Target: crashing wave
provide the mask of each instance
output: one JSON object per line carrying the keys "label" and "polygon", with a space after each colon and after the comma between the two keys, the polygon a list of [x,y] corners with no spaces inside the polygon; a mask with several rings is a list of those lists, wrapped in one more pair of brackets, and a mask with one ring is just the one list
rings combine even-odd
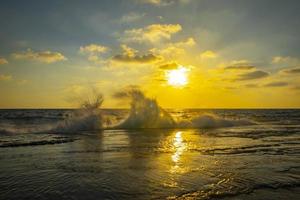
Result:
{"label": "crashing wave", "polygon": [[103,102],[103,96],[100,94],[96,94],[91,98],[86,100],[81,104],[81,108],[76,111],[69,117],[52,129],[52,132],[60,132],[64,133],[84,131],[93,130],[99,130],[103,128],[102,125],[102,115],[100,109],[99,109]]}
{"label": "crashing wave", "polygon": [[76,133],[84,131],[90,131],[106,129],[129,129],[166,128],[216,128],[238,126],[250,125],[255,124],[248,120],[234,120],[221,118],[212,114],[205,114],[186,120],[180,120],[182,119],[175,120],[167,111],[160,107],[156,100],[145,96],[141,90],[132,87],[131,89],[119,92],[114,95],[114,97],[122,100],[129,99],[131,103],[129,114],[124,120],[114,125],[105,125],[104,121],[109,121],[109,118],[105,119],[102,114],[100,108],[104,100],[102,94],[98,93],[94,93],[91,98],[89,98],[81,103],[81,107],[63,121],[54,126],[49,127],[49,126],[40,127],[35,130],[21,130],[16,131],[1,129],[0,133],[4,134],[17,133],[24,131],[31,133],[49,132],[50,133]]}
{"label": "crashing wave", "polygon": [[228,127],[239,126],[252,125],[255,123],[248,120],[242,119],[244,120],[240,120],[224,119],[219,117],[212,114],[204,114],[193,118],[190,120],[182,120],[177,123],[179,128],[215,128]]}
{"label": "crashing wave", "polygon": [[199,116],[193,118],[189,120],[174,120],[172,116],[166,111],[160,107],[155,99],[147,98],[141,90],[137,89],[131,89],[126,91],[120,92],[115,95],[116,98],[129,98],[131,101],[131,106],[130,110],[129,115],[125,120],[112,128],[122,128],[126,129],[131,128],[135,129],[136,128],[216,128],[238,126],[255,124],[248,120],[238,120],[224,119],[219,117],[212,114],[203,114]]}
{"label": "crashing wave", "polygon": [[129,115],[126,119],[114,128],[126,128],[124,129],[133,128],[171,128],[176,126],[176,123],[169,113],[164,110],[164,109],[160,107],[155,99],[147,98],[140,90],[136,89],[131,90],[117,93],[114,97],[123,98],[131,98],[131,106],[130,110]]}

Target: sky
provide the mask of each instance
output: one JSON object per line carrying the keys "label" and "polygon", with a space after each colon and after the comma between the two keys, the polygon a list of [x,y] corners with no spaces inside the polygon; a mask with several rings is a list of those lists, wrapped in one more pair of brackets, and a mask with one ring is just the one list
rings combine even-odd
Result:
{"label": "sky", "polygon": [[156,99],[163,107],[170,108],[300,108],[300,2],[296,0],[136,0],[55,0],[47,1],[29,0],[25,1],[1,0],[0,8],[0,108],[75,108],[81,100],[90,96],[96,91],[104,94],[104,108],[121,108],[128,107],[128,103],[115,98],[113,94],[132,87],[141,89],[148,96]]}

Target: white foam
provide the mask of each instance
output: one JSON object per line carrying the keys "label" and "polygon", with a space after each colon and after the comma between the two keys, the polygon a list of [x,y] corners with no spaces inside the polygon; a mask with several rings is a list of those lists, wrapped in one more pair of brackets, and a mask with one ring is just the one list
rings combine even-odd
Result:
{"label": "white foam", "polygon": [[131,98],[131,106],[129,116],[122,122],[118,125],[114,126],[114,128],[122,128],[126,129],[131,128],[215,128],[236,126],[249,125],[253,124],[253,122],[246,120],[240,120],[224,119],[212,114],[203,114],[199,116],[193,118],[189,120],[174,120],[170,114],[158,105],[157,101],[155,99],[147,98],[140,90],[136,89],[131,89],[126,91],[120,92],[114,97],[121,98]]}

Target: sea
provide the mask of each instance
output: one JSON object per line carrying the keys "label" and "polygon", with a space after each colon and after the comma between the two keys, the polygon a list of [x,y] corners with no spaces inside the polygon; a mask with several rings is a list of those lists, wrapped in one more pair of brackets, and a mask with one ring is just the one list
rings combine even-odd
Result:
{"label": "sea", "polygon": [[[294,109],[170,109],[153,113],[145,112],[139,115],[131,110],[106,109],[98,110],[97,114],[87,115],[75,109],[1,109],[0,114],[0,199],[72,199],[76,200],[103,199],[140,199],[144,200],[159,199],[179,200],[184,199],[259,199],[263,200],[300,199],[300,110]],[[168,115],[167,120],[155,119],[158,112],[160,116]],[[100,112],[102,117],[94,119]]]}

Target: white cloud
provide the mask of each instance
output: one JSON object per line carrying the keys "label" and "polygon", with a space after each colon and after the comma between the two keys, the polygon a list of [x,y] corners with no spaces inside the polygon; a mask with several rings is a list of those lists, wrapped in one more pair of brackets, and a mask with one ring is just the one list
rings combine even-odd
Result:
{"label": "white cloud", "polygon": [[161,58],[151,53],[146,54],[142,55],[137,55],[138,51],[129,47],[126,45],[121,45],[123,52],[124,53],[116,55],[112,57],[112,60],[120,62],[135,63],[145,64],[153,62],[155,62],[161,59]]}
{"label": "white cloud", "polygon": [[213,59],[219,56],[218,55],[216,52],[209,50],[206,51],[204,51],[204,52],[200,54],[201,59]]}
{"label": "white cloud", "polygon": [[82,46],[80,47],[79,52],[83,54],[87,54],[88,56],[88,60],[92,62],[98,63],[101,62],[101,55],[107,52],[109,49],[108,47],[98,44],[88,44],[90,45]]}
{"label": "white cloud", "polygon": [[147,4],[150,4],[156,6],[167,6],[171,5],[175,3],[185,3],[185,4],[190,2],[192,0],[140,0],[139,2]]}
{"label": "white cloud", "polygon": [[183,41],[172,43],[168,43],[159,48],[159,47],[151,49],[151,52],[162,56],[167,58],[174,59],[179,57],[180,56],[185,54],[187,49],[196,45],[194,38],[190,37]]}
{"label": "white cloud", "polygon": [[82,46],[80,48],[80,52],[83,53],[94,53],[92,54],[99,53],[103,53],[107,52],[108,48],[108,47],[102,45],[96,44],[88,44],[90,45]]}
{"label": "white cloud", "polygon": [[60,61],[67,60],[67,58],[62,54],[58,52],[45,51],[35,52],[33,50],[29,49],[28,50],[23,52],[13,53],[12,55],[14,59],[21,59],[32,60],[41,62],[46,63],[52,63]]}
{"label": "white cloud", "polygon": [[182,28],[180,24],[153,24],[143,28],[126,30],[125,29],[123,37],[120,40],[126,43],[129,42],[136,42],[140,43],[145,42],[155,43],[159,42],[163,40],[169,40],[173,34],[174,34],[182,30]]}
{"label": "white cloud", "polygon": [[272,64],[283,64],[292,65],[296,65],[300,63],[300,60],[296,58],[288,56],[276,56],[272,58]]}

